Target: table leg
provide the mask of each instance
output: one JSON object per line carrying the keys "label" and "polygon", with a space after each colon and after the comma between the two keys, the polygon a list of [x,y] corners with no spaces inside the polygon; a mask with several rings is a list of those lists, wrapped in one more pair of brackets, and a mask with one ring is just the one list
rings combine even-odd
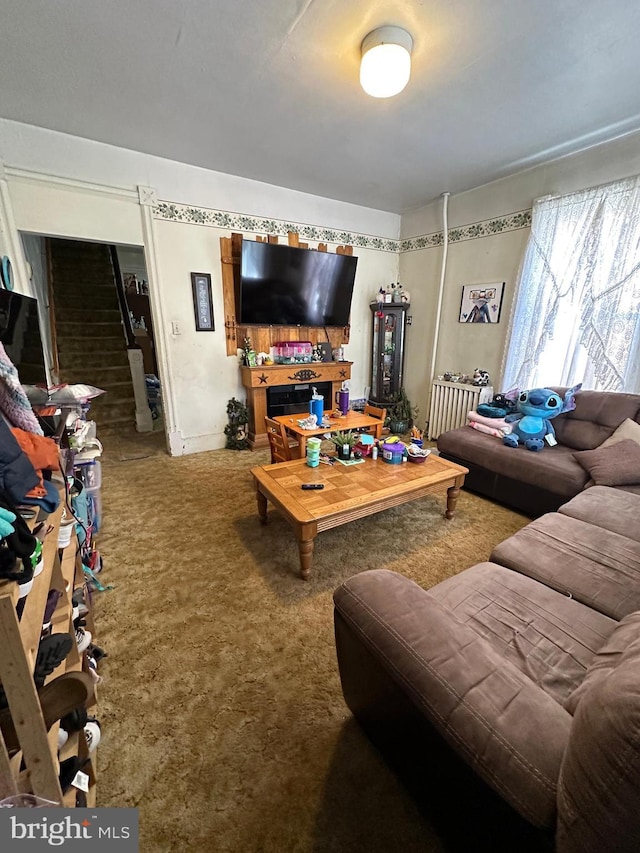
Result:
{"label": "table leg", "polygon": [[447,490],[447,508],[445,514],[445,518],[448,520],[453,519],[458,497],[460,493],[460,488],[454,485]]}
{"label": "table leg", "polygon": [[382,437],[382,431],[384,425],[382,421],[380,424],[376,424],[375,427],[375,436],[376,440],[380,440]]}
{"label": "table leg", "polygon": [[304,580],[308,580],[311,571],[311,567],[314,544],[313,538],[299,541],[300,569],[300,577]]}
{"label": "table leg", "polygon": [[299,458],[306,458],[306,436],[299,435],[297,436],[299,444],[298,450],[299,454]]}
{"label": "table leg", "polygon": [[267,524],[267,498],[257,489],[256,497],[257,501],[258,513],[261,524]]}

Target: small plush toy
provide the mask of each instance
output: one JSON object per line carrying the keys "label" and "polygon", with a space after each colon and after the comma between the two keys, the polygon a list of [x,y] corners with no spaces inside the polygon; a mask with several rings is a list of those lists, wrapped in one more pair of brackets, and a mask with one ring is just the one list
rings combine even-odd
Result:
{"label": "small plush toy", "polygon": [[486,370],[482,369],[476,368],[473,375],[473,386],[480,386],[484,387],[490,385],[490,375]]}
{"label": "small plush toy", "polygon": [[575,409],[575,394],[582,388],[582,383],[568,389],[563,399],[555,392],[547,388],[538,388],[520,392],[517,403],[517,412],[509,415],[504,419],[512,425],[512,433],[503,437],[503,444],[512,447],[517,447],[521,442],[528,450],[535,451],[543,450],[546,436],[551,436],[549,444],[555,444],[555,432],[550,419],[560,414]]}

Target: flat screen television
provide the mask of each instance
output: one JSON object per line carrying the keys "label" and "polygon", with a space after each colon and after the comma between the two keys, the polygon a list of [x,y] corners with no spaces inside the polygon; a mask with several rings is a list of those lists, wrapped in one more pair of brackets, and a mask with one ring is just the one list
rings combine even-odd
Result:
{"label": "flat screen television", "polygon": [[0,289],[0,339],[7,354],[17,369],[21,384],[47,384],[44,350],[40,331],[36,299],[11,291]]}
{"label": "flat screen television", "polygon": [[240,324],[252,325],[317,326],[343,326],[348,325],[357,263],[356,257],[274,244],[243,240],[242,246],[240,288],[237,308]]}

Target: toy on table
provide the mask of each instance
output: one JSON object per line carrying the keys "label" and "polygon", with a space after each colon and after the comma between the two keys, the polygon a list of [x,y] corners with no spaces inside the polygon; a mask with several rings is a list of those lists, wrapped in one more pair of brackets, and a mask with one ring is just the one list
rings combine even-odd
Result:
{"label": "toy on table", "polygon": [[563,399],[555,392],[547,388],[537,388],[521,392],[517,400],[517,413],[507,415],[505,419],[512,427],[512,432],[503,437],[503,444],[512,447],[516,447],[521,443],[530,451],[539,451],[544,448],[545,438],[550,445],[555,444],[555,431],[551,423],[551,419],[562,413],[575,409],[575,394],[583,387],[581,383],[567,390]]}

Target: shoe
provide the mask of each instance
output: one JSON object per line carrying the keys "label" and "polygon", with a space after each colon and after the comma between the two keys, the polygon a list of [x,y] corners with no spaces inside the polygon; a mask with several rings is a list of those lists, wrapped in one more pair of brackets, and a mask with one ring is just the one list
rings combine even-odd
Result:
{"label": "shoe", "polygon": [[83,627],[78,627],[75,632],[75,636],[78,649],[80,653],[84,652],[89,646],[91,643],[92,636],[90,632],[85,630]]}
{"label": "shoe", "polygon": [[69,734],[75,732],[81,731],[89,720],[86,709],[83,705],[80,705],[63,716],[60,720],[60,727]]}
{"label": "shoe", "polygon": [[79,618],[85,617],[89,612],[89,608],[85,602],[85,586],[76,589],[73,594],[72,598],[72,602],[74,610],[74,621],[76,617],[75,614],[76,607],[77,609]]}
{"label": "shoe", "polygon": [[63,794],[70,788],[78,772],[82,771],[89,762],[89,758],[82,759],[77,756],[73,756],[61,762],[60,763],[59,781]]}
{"label": "shoe", "polygon": [[[55,633],[42,637],[39,644],[33,675],[36,688],[41,688],[47,678],[66,658],[73,645],[73,640],[69,634],[61,633]],[[0,709],[9,707],[5,692],[0,685]]]}
{"label": "shoe", "polygon": [[91,643],[87,650],[89,657],[93,658],[96,664],[108,656],[108,654],[100,647]]}
{"label": "shoe", "polygon": [[101,729],[100,724],[97,719],[93,717],[89,717],[87,723],[84,727],[84,733],[86,738],[88,750],[90,754],[94,752],[100,742],[101,736]]}
{"label": "shoe", "polygon": [[58,751],[62,749],[67,742],[69,737],[69,733],[60,726],[58,733]]}
{"label": "shoe", "polygon": [[[86,673],[73,671],[62,674],[45,685],[38,690],[38,695],[47,732],[54,723],[69,714],[76,709],[91,704],[94,700],[93,684],[91,679]],[[10,710],[6,708],[0,711],[0,726],[6,747],[10,754],[16,752],[21,748]]]}
{"label": "shoe", "polygon": [[46,678],[65,660],[71,650],[73,643],[72,637],[68,634],[64,633],[55,633],[42,638],[39,645],[34,672],[34,681],[37,688],[43,687]]}
{"label": "shoe", "polygon": [[59,590],[54,589],[50,589],[47,598],[43,619],[43,624],[42,628],[43,632],[49,631],[51,627],[51,620],[57,606],[59,600],[62,594]]}
{"label": "shoe", "polygon": [[97,669],[97,662],[92,656],[88,655],[86,659],[89,669],[89,673],[95,685],[99,684],[103,681],[102,677],[98,674]]}

